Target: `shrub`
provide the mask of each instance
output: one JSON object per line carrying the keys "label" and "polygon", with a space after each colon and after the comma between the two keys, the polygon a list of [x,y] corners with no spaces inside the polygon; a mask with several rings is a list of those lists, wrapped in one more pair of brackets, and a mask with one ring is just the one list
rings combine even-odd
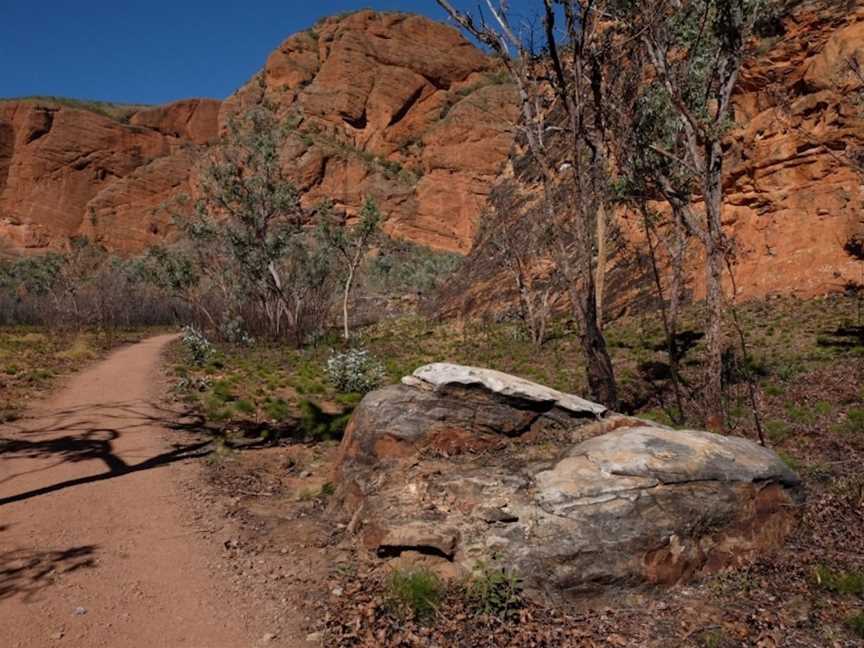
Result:
{"label": "shrub", "polygon": [[265,400],[264,407],[264,411],[269,419],[277,422],[281,422],[287,419],[291,416],[291,408],[288,402],[281,398],[274,399],[269,397]]}
{"label": "shrub", "polygon": [[254,345],[254,338],[249,335],[245,328],[243,319],[240,317],[228,318],[222,323],[220,332],[223,339],[228,343],[246,347]]}
{"label": "shrub", "polygon": [[522,586],[521,579],[513,573],[501,568],[494,567],[484,562],[479,562],[474,574],[468,584],[466,593],[469,604],[477,613],[504,619],[514,614],[522,605]]}
{"label": "shrub", "polygon": [[823,566],[818,566],[815,572],[815,580],[818,585],[832,593],[850,595],[855,595],[860,597],[864,597],[864,571],[835,571]]}
{"label": "shrub", "polygon": [[351,416],[352,408],[339,414],[329,414],[323,411],[319,405],[309,400],[303,400],[300,404],[301,415],[300,422],[300,428],[307,438],[319,440],[337,440],[342,438],[345,429]]}
{"label": "shrub", "polygon": [[434,614],[444,593],[444,586],[438,577],[428,569],[422,568],[404,570],[398,569],[393,571],[388,578],[386,584],[386,606],[395,614],[400,617],[421,620],[428,618]]}
{"label": "shrub", "polygon": [[182,342],[189,353],[194,364],[202,366],[206,363],[213,351],[212,345],[203,333],[192,325],[188,325],[183,328]]}
{"label": "shrub", "polygon": [[329,381],[339,391],[345,393],[366,393],[372,391],[381,384],[385,376],[384,366],[366,350],[356,348],[345,352],[332,353],[327,362],[327,372]]}
{"label": "shrub", "polygon": [[424,247],[406,242],[389,239],[384,242],[378,255],[371,259],[369,273],[373,287],[386,293],[399,294],[412,294],[433,292],[450,276],[456,271],[463,258],[458,255],[434,251]]}
{"label": "shrub", "polygon": [[843,429],[848,433],[857,434],[864,433],[864,408],[853,408],[848,411],[846,419],[843,425]]}
{"label": "shrub", "polygon": [[781,443],[788,438],[791,433],[791,428],[785,421],[779,420],[771,420],[765,423],[765,428],[768,437],[771,442],[777,444]]}
{"label": "shrub", "polygon": [[847,620],[846,624],[852,632],[860,638],[864,639],[864,612],[859,612],[859,613],[851,617]]}

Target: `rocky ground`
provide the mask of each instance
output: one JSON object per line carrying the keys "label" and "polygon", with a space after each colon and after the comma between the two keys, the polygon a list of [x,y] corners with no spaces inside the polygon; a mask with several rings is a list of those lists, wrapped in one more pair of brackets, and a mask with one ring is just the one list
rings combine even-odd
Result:
{"label": "rocky ground", "polygon": [[[275,447],[243,435],[238,424],[233,435],[221,436],[215,452],[204,468],[207,479],[198,489],[204,509],[231,521],[231,532],[218,540],[224,548],[224,573],[243,590],[260,592],[264,600],[280,601],[286,611],[300,605],[309,640],[332,646],[561,646],[857,646],[864,640],[860,636],[864,603],[864,480],[860,468],[864,455],[864,427],[860,406],[864,381],[858,337],[831,334],[845,331],[842,320],[854,326],[854,301],[757,304],[750,313],[772,314],[758,330],[758,352],[767,370],[759,381],[759,396],[770,445],[802,476],[806,495],[802,521],[782,550],[766,552],[745,568],[666,588],[635,588],[561,604],[537,596],[525,597],[502,618],[485,616],[472,607],[460,580],[448,587],[431,617],[412,619],[394,609],[388,579],[394,565],[365,548],[349,533],[352,520],[336,508],[333,469],[339,456],[334,442],[285,438]],[[737,434],[755,438],[749,413],[743,400],[733,414]],[[664,418],[658,402],[645,402],[637,413]],[[788,326],[787,316],[812,310],[813,316],[797,327]],[[422,351],[434,336],[428,333],[402,348]],[[538,371],[548,370],[545,353],[534,356]],[[337,405],[333,394],[305,394]],[[486,351],[493,364],[506,362]],[[642,358],[637,343],[628,352]],[[643,334],[652,327],[643,321]]]}

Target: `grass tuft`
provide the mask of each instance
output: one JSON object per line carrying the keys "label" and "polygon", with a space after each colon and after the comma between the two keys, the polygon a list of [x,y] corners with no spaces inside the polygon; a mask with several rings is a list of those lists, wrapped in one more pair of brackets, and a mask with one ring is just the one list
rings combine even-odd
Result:
{"label": "grass tuft", "polygon": [[426,568],[416,568],[412,569],[397,569],[390,574],[386,582],[386,605],[391,612],[401,618],[417,620],[427,620],[435,614],[444,593],[444,587],[439,577]]}

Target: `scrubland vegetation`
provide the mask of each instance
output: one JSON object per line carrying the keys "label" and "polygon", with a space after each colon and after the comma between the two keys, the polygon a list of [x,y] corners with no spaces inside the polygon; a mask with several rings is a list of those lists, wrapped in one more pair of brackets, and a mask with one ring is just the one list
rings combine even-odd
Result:
{"label": "scrubland vegetation", "polygon": [[[323,625],[340,646],[363,645],[361,635],[398,645],[526,645],[540,636],[547,646],[579,632],[586,641],[601,637],[613,645],[636,645],[648,635],[705,646],[780,645],[785,632],[793,645],[847,645],[851,637],[864,637],[864,543],[861,532],[864,507],[864,330],[859,287],[808,302],[787,296],[738,304],[723,280],[734,273],[734,246],[721,229],[723,133],[729,128],[731,92],[760,3],[703,3],[705,12],[685,15],[668,30],[656,12],[633,16],[647,2],[622,3],[635,48],[649,32],[642,56],[661,71],[661,80],[631,105],[627,86],[614,86],[616,106],[640,115],[634,123],[616,123],[620,113],[606,114],[583,77],[607,87],[595,61],[609,46],[601,29],[580,40],[601,18],[590,7],[581,9],[592,21],[575,21],[572,2],[563,26],[569,45],[585,44],[572,68],[564,69],[552,34],[560,17],[550,2],[544,3],[552,78],[541,77],[530,45],[508,33],[507,24],[479,25],[447,2],[441,2],[465,30],[495,50],[527,98],[526,143],[543,190],[540,205],[510,200],[505,204],[530,220],[529,232],[481,231],[510,287],[497,309],[446,320],[436,293],[460,270],[460,259],[388,239],[378,230],[382,215],[371,197],[355,215],[328,201],[309,207],[283,172],[280,153],[293,133],[265,104],[235,119],[205,170],[200,200],[165,207],[175,212],[178,240],[135,259],[117,259],[93,242],[75,239],[64,253],[1,262],[0,276],[0,417],[11,417],[55,376],[96,357],[143,327],[185,327],[167,362],[171,391],[218,441],[214,474],[254,473],[242,451],[247,445],[314,448],[322,465],[366,392],[399,380],[427,362],[446,361],[497,369],[603,402],[619,411],[680,428],[710,427],[768,444],[804,479],[810,491],[802,524],[788,548],[733,575],[719,576],[665,597],[633,592],[619,608],[586,614],[554,609],[524,596],[518,573],[480,564],[476,573],[454,585],[419,567],[381,574],[330,573],[350,593],[325,610]],[[642,210],[657,294],[615,318],[605,308],[605,229],[616,207],[624,203]],[[534,137],[547,126],[548,115],[529,112],[545,93],[559,96],[571,159]],[[700,246],[707,259],[708,294],[705,303],[688,303],[682,258],[685,245]],[[307,516],[322,515],[335,486],[328,482],[293,494]],[[520,254],[526,242],[552,266],[552,279],[537,280],[536,257]],[[619,178],[609,177],[610,159],[639,149]],[[603,114],[611,120],[607,131],[584,125]],[[694,195],[704,196],[705,213],[694,213]],[[667,55],[687,49],[697,64]],[[661,213],[647,207],[660,199],[669,209]],[[231,497],[232,479],[215,480]],[[621,81],[643,80],[643,67]],[[848,243],[849,255],[861,259],[860,249]]]}
{"label": "scrubland vegetation", "polygon": [[[328,364],[341,352],[342,342],[334,332],[303,348],[263,342],[250,347],[218,342],[202,363],[191,362],[190,351],[177,351],[173,368],[185,398],[202,409],[211,420],[277,428],[287,422],[301,419],[306,402],[345,414],[364,392],[379,384],[394,383],[424,364],[443,360],[493,368],[576,394],[586,393],[584,373],[579,365],[563,364],[559,359],[576,353],[578,342],[573,322],[561,317],[551,322],[549,339],[540,349],[532,345],[524,323],[480,319],[460,326],[450,321],[436,322],[417,316],[402,316],[367,325],[357,332],[355,342],[363,348],[371,363],[380,363],[377,380],[363,381],[364,369],[359,367],[352,374],[361,389],[353,389],[328,373]],[[829,403],[827,399],[798,396],[804,377],[844,366],[848,372],[850,398],[855,396],[864,350],[861,327],[856,324],[857,299],[837,294],[819,300],[802,300],[786,297],[749,303],[740,308],[740,318],[755,351],[746,363],[731,353],[726,360],[726,411],[731,432],[755,439],[756,433],[746,380],[755,380],[769,443],[778,446],[794,437],[793,433],[821,423],[838,432],[847,429],[852,443],[862,415],[855,403]],[[700,377],[706,351],[700,324],[705,318],[701,305],[694,305],[682,314],[683,334],[682,382],[685,386],[685,412],[679,412],[671,388],[661,319],[655,314],[630,315],[609,323],[606,332],[613,363],[622,385],[622,410],[670,425],[698,426],[701,414]]]}

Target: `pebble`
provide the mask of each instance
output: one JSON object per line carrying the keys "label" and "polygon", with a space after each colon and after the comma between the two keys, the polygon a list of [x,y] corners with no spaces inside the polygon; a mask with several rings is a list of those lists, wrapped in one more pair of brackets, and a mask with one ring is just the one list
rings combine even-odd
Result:
{"label": "pebble", "polygon": [[322,632],[314,632],[306,635],[306,641],[312,643],[320,643],[323,638]]}
{"label": "pebble", "polygon": [[270,643],[276,639],[277,635],[273,633],[266,633],[262,638],[262,642],[265,643]]}
{"label": "pebble", "polygon": [[83,607],[76,607],[73,612],[73,615],[78,616],[82,616],[87,614],[87,609]]}

